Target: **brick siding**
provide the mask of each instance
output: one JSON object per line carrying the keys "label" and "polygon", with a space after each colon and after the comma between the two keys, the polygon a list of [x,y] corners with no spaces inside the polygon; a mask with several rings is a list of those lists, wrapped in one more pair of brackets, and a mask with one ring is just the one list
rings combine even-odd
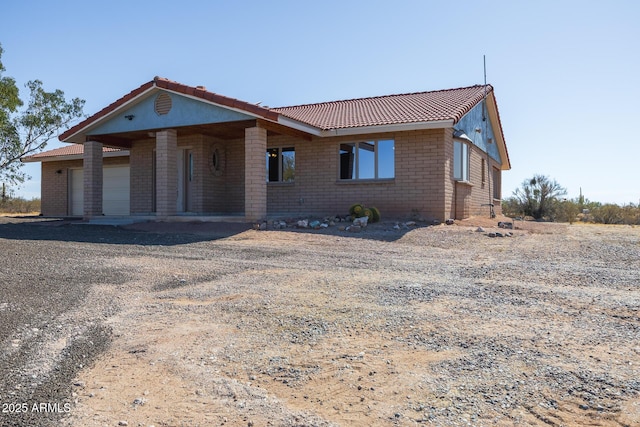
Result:
{"label": "brick siding", "polygon": [[102,143],[91,141],[84,142],[83,160],[84,170],[83,178],[84,182],[84,218],[86,219],[102,215],[103,169],[103,160]]}
{"label": "brick siding", "polygon": [[[470,155],[469,183],[454,183],[455,192],[454,195],[454,210],[450,217],[460,219],[467,218],[471,216],[484,216],[489,217],[490,213],[489,203],[494,203],[494,211],[497,215],[501,215],[501,200],[493,198],[494,190],[494,181],[493,168],[499,168],[499,164],[485,153],[473,144],[469,144],[470,148]],[[484,165],[484,181],[482,171]],[[501,173],[498,169],[498,177]],[[501,186],[500,181],[496,185]]]}
{"label": "brick siding", "polygon": [[[70,177],[70,169],[82,169],[84,160],[78,159],[76,160],[50,161],[41,163],[41,212],[43,216],[67,216],[71,215],[69,203]],[[126,165],[130,163],[127,157],[108,157],[103,159],[103,166],[111,166]]]}
{"label": "brick siding", "polygon": [[[256,213],[261,202],[260,188],[266,188],[266,206],[269,216],[327,215],[345,214],[352,203],[361,203],[379,208],[384,217],[405,217],[416,214],[429,219],[465,218],[471,215],[489,215],[489,207],[480,205],[489,203],[489,180],[493,191],[493,168],[500,166],[492,159],[487,160],[486,154],[473,145],[470,150],[470,185],[458,183],[453,179],[453,140],[450,129],[427,130],[370,135],[365,138],[354,137],[314,138],[310,141],[290,136],[276,135],[268,137],[266,147],[271,148],[295,147],[295,179],[293,183],[266,183],[265,150],[257,150],[252,154],[255,166],[250,179],[259,180],[248,200],[256,200]],[[177,138],[177,149],[189,148],[193,154],[194,169],[189,210],[199,215],[245,213],[245,153],[245,139],[223,140],[201,134]],[[339,179],[339,143],[355,142],[374,139],[395,139],[395,178],[390,180],[352,181]],[[154,212],[154,184],[153,166],[156,139],[134,141],[130,151],[131,179],[131,215],[148,215]],[[55,162],[43,162],[42,167],[42,215],[68,215],[69,168],[82,168],[82,160]],[[211,169],[211,157],[214,146],[222,153],[221,159],[223,163],[221,173],[214,174]],[[127,164],[126,158],[104,158],[104,165]],[[500,200],[495,200],[495,213],[501,213]],[[482,181],[482,159],[485,159],[485,182]]]}
{"label": "brick siding", "polygon": [[[445,215],[445,172],[442,166],[451,155],[445,152],[444,129],[370,135],[365,138],[357,137],[315,138],[311,142],[284,136],[269,137],[268,147],[295,147],[296,167],[295,183],[268,183],[268,210],[270,215],[309,215],[345,214],[352,203],[360,203],[376,207],[386,216],[408,216],[415,213],[427,218],[442,219]],[[339,179],[339,143],[364,141],[376,139],[395,139],[395,178],[391,180],[374,180],[352,181]]]}

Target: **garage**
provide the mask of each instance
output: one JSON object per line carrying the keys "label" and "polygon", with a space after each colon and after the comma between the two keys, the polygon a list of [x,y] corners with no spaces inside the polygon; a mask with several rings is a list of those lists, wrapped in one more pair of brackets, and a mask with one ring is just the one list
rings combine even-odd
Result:
{"label": "garage", "polygon": [[[104,215],[117,216],[128,216],[130,213],[130,166],[103,167],[103,211]],[[83,169],[71,169],[69,182],[70,186],[70,193],[69,209],[72,216],[83,216],[84,189],[83,174]]]}

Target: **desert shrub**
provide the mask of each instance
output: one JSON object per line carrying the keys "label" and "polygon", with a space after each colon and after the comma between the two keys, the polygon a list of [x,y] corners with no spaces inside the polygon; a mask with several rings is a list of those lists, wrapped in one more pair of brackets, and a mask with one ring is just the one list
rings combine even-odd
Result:
{"label": "desert shrub", "polygon": [[40,199],[34,199],[28,200],[21,198],[8,197],[4,199],[0,199],[0,213],[16,214],[27,213],[33,213],[40,212],[41,207],[40,203]]}
{"label": "desert shrub", "polygon": [[502,211],[505,216],[512,217],[525,217],[524,211],[521,206],[520,202],[516,197],[511,197],[502,200]]}
{"label": "desert shrub", "polygon": [[513,208],[527,216],[531,216],[538,220],[552,220],[556,214],[554,210],[567,192],[560,184],[544,175],[536,174],[530,179],[524,180],[520,187],[515,190],[509,203],[514,205]]}
{"label": "desert shrub", "polygon": [[553,221],[563,222],[567,222],[571,224],[577,220],[581,210],[579,203],[573,200],[565,200],[556,202],[552,210],[553,214]]}
{"label": "desert shrub", "polygon": [[622,212],[623,220],[624,224],[633,225],[640,225],[640,205],[636,205],[630,204],[622,208]]}
{"label": "desert shrub", "polygon": [[590,215],[593,222],[605,224],[624,224],[624,217],[623,212],[621,207],[615,204],[605,204],[590,210]]}

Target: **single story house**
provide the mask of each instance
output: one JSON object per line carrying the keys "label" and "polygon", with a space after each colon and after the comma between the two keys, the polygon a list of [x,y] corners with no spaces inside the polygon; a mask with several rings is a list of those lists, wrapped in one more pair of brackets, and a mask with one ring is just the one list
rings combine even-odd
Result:
{"label": "single story house", "polygon": [[202,86],[191,87],[157,76],[60,135],[58,139],[71,145],[30,156],[24,162],[42,162],[42,214],[46,216],[79,216],[89,219],[105,215],[148,217],[163,220],[178,220],[187,217],[232,217],[253,221],[269,217],[342,214],[355,202],[377,207],[384,217],[416,215],[439,220],[500,213],[501,172],[511,168],[493,87],[486,85],[274,108],[253,104],[213,93]]}

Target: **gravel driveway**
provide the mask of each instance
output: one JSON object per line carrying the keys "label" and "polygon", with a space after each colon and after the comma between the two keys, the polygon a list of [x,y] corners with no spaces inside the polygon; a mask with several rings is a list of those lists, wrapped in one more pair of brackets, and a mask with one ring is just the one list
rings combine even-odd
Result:
{"label": "gravel driveway", "polygon": [[[438,426],[543,425],[640,426],[640,228],[525,223],[509,237],[493,238],[476,230],[477,223],[393,229],[393,223],[377,225],[355,235],[337,231],[255,231],[242,224],[161,226],[147,223],[128,227],[88,226],[63,220],[0,218],[0,416],[0,426],[173,426],[434,425]],[[495,222],[482,221],[487,231],[497,230]]]}

